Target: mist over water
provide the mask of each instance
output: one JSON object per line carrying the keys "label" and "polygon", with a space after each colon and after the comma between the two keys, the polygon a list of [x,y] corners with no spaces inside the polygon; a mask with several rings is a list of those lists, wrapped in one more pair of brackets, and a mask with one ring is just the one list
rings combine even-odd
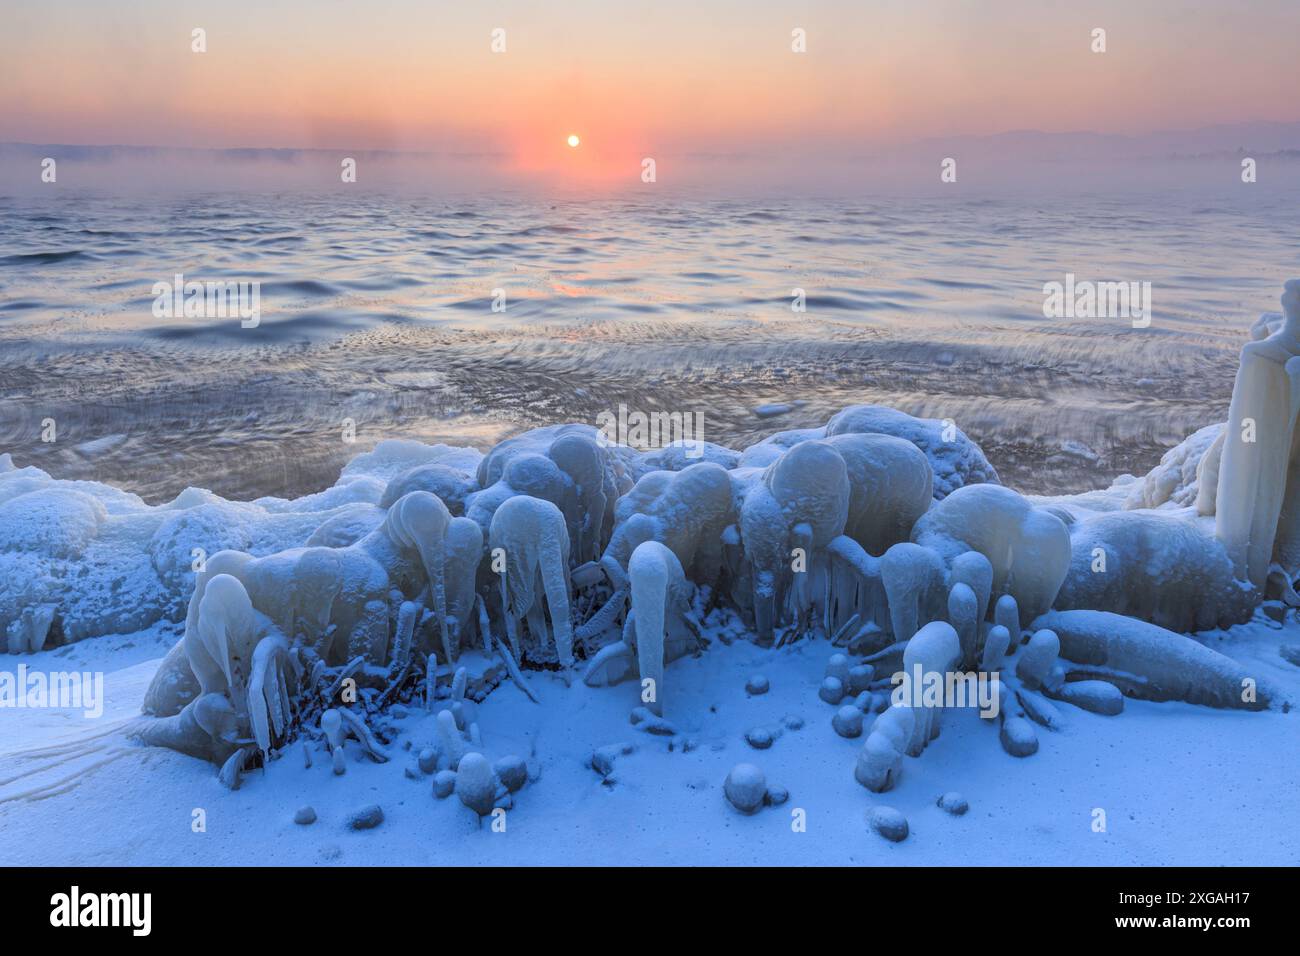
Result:
{"label": "mist over water", "polygon": [[[777,430],[819,425],[845,404],[876,403],[955,422],[980,443],[1007,483],[1028,493],[1065,492],[1103,486],[1122,472],[1142,473],[1185,434],[1225,417],[1239,350],[1259,312],[1276,310],[1282,279],[1300,274],[1294,194],[1173,190],[1143,197],[917,198],[883,200],[435,199],[371,193],[193,195],[164,199],[0,197],[0,452],[61,477],[105,480],[159,502],[192,485],[240,498],[305,494],[332,483],[343,463],[386,437],[485,446],[526,427],[595,418],[621,403],[640,411],[703,412],[707,440],[739,448]],[[1152,283],[1151,327],[1135,329],[1128,319],[1044,319],[1042,286],[1070,273],[1082,279]],[[188,280],[261,282],[261,322],[248,330],[237,319],[155,319],[152,286],[179,273]],[[792,402],[787,414],[763,419],[755,406]],[[795,288],[806,291],[807,312],[791,312]],[[46,418],[57,424],[57,442],[40,440]],[[495,289],[505,290],[506,311],[492,312]],[[355,422],[356,442],[342,440],[346,419]]]}

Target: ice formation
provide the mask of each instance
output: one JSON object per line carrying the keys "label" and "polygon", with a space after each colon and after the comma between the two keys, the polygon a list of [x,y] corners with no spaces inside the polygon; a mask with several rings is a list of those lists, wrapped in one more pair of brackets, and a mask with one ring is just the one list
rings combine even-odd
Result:
{"label": "ice formation", "polygon": [[552,502],[524,495],[518,495],[503,502],[492,518],[489,541],[494,560],[505,560],[499,572],[505,630],[516,659],[520,658],[521,648],[519,635],[526,621],[530,638],[543,650],[552,636],[557,658],[565,667],[573,663],[573,635],[570,614],[569,558],[570,548],[564,515]]}
{"label": "ice formation", "polygon": [[1216,497],[1216,535],[1228,550],[1237,576],[1261,590],[1271,569],[1279,565],[1284,574],[1293,575],[1300,563],[1300,513],[1295,506],[1297,461],[1296,421],[1300,408],[1300,280],[1288,280],[1282,300],[1285,318],[1279,324],[1265,323],[1268,334],[1260,336],[1243,347],[1221,450]]}
{"label": "ice formation", "polygon": [[[294,501],[228,502],[193,488],[158,508],[96,483],[59,481],[0,456],[0,623],[9,652],[23,653],[162,620],[184,621],[184,633],[153,679],[135,736],[218,763],[228,784],[302,734],[323,742],[336,762],[347,739],[375,760],[386,757],[368,723],[397,701],[437,708],[440,744],[429,765],[459,776],[434,784],[483,814],[500,798],[506,776],[520,785],[518,761],[488,762],[467,685],[484,694],[505,674],[532,698],[528,670],[554,669],[566,680],[581,663],[586,686],[605,688],[636,678],[638,690],[581,691],[624,694],[640,730],[672,735],[673,660],[704,648],[717,615],[730,615],[763,647],[821,636],[839,653],[820,693],[824,700],[876,716],[867,727],[854,776],[872,791],[888,790],[937,733],[945,703],[873,708],[873,697],[899,669],[944,675],[979,672],[992,677],[1001,746],[1020,757],[1038,750],[1036,726],[1056,730],[1069,719],[1052,701],[1108,714],[1122,711],[1122,694],[1251,709],[1271,700],[1242,668],[1182,633],[1244,621],[1267,596],[1300,604],[1292,583],[1300,565],[1300,492],[1295,481],[1300,370],[1300,279],[1283,296],[1284,316],[1258,322],[1243,352],[1228,424],[1192,434],[1143,479],[1125,476],[1104,492],[1033,499],[1002,486],[977,445],[952,425],[873,406],[846,408],[822,428],[778,433],[740,453],[714,446],[675,446],[646,453],[610,444],[590,425],[551,426],[511,438],[487,452],[388,441],[352,461],[332,489]],[[839,713],[835,730],[855,737],[865,721]]]}

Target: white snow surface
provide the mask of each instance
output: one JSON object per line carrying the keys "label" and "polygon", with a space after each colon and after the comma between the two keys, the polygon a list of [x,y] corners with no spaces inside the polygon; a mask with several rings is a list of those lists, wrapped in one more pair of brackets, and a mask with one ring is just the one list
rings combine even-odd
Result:
{"label": "white snow surface", "polygon": [[[1261,713],[1129,700],[1118,717],[1099,716],[1060,704],[1069,721],[1059,733],[1039,728],[1041,747],[1032,758],[1016,759],[999,747],[997,728],[970,711],[946,712],[941,733],[919,758],[905,757],[901,783],[886,794],[872,794],[854,780],[853,767],[863,741],[840,738],[830,727],[835,708],[816,696],[832,648],[822,639],[769,651],[739,639],[669,665],[673,691],[672,722],[696,746],[688,752],[630,726],[627,715],[639,700],[635,682],[595,689],[539,671],[526,675],[540,706],[507,680],[479,705],[477,719],[489,759],[513,753],[527,759],[533,779],[519,792],[501,834],[453,797],[434,799],[431,775],[407,778],[419,752],[438,737],[433,717],[417,708],[395,722],[389,763],[375,765],[351,750],[346,775],[336,777],[322,748],[306,770],[298,745],[232,792],[218,783],[211,764],[164,749],[128,744],[117,729],[135,714],[160,656],[176,635],[161,627],[137,635],[89,641],[33,655],[0,657],[0,668],[105,669],[107,704],[98,721],[68,711],[0,710],[0,865],[239,865],[823,864],[1292,865],[1300,862],[1300,761],[1295,760],[1298,715],[1277,709]],[[1279,656],[1280,644],[1300,645],[1300,624],[1278,629],[1260,615],[1250,623],[1200,636],[1207,645],[1251,666],[1294,701],[1300,691],[1300,669]],[[726,802],[721,786],[731,767],[751,762],[791,794],[787,802],[744,817]],[[865,815],[877,805],[893,806],[907,817],[912,835],[898,845],[871,832]],[[635,751],[618,757],[609,782],[587,765],[594,749],[632,743]],[[374,802],[383,807],[385,822],[371,831],[346,828],[347,815]],[[743,735],[755,726],[781,730],[770,750],[751,749]],[[949,790],[967,798],[971,812],[954,818],[935,804]],[[767,694],[747,696],[745,678],[760,671],[771,679]],[[293,824],[294,812],[308,804],[320,818],[310,827]],[[794,809],[806,810],[806,833],[791,830]],[[1092,832],[1095,808],[1106,811],[1107,832]],[[206,814],[206,832],[191,831],[195,809]],[[798,731],[782,727],[787,714],[804,718]]]}
{"label": "white snow surface", "polygon": [[[387,764],[372,763],[349,742],[346,774],[335,775],[323,746],[314,744],[308,769],[299,742],[229,792],[205,761],[127,741],[122,727],[136,717],[152,675],[182,631],[177,617],[192,589],[191,548],[232,547],[260,555],[302,545],[328,521],[341,530],[370,525],[389,481],[415,468],[438,463],[470,477],[485,460],[478,451],[390,440],[351,461],[334,487],[302,499],[229,502],[195,488],[156,508],[127,492],[92,482],[66,482],[0,458],[0,620],[44,588],[61,594],[65,644],[32,653],[0,655],[0,670],[103,672],[106,701],[98,719],[73,710],[0,707],[0,865],[295,864],[523,865],[538,864],[952,864],[1167,865],[1300,863],[1300,764],[1294,703],[1300,700],[1300,661],[1300,624],[1291,611],[1280,626],[1261,610],[1246,624],[1200,634],[1196,639],[1251,668],[1281,703],[1264,713],[1127,699],[1123,714],[1107,718],[1061,703],[1062,729],[1039,728],[1039,752],[1021,760],[1002,750],[996,725],[969,711],[945,712],[941,732],[919,758],[905,757],[901,782],[883,795],[869,792],[853,778],[863,739],[844,739],[831,728],[835,707],[817,696],[833,647],[822,638],[766,650],[750,642],[727,613],[710,617],[708,650],[667,664],[675,736],[658,736],[628,722],[640,702],[638,682],[596,688],[540,670],[524,675],[538,704],[507,679],[477,706],[475,719],[487,759],[516,755],[527,760],[530,775],[498,833],[455,798],[435,799],[432,775],[417,770],[417,755],[439,739],[435,717],[414,705],[392,720]],[[1192,462],[1204,452],[1210,434],[1197,433],[1141,485],[1133,478],[1091,495],[1031,501],[1081,522],[1132,506],[1135,495],[1169,513],[1190,507],[1195,496]],[[723,798],[723,780],[743,762],[761,767],[769,787],[789,790],[789,800],[745,817]],[[927,452],[942,494],[996,476],[972,443],[952,456]],[[838,432],[831,428],[777,435],[739,456],[741,466],[763,467],[789,444]],[[908,818],[910,837],[894,845],[871,830],[866,815],[875,806],[892,806]],[[897,431],[898,424],[872,407],[836,417],[845,433]],[[356,810],[379,803],[385,820],[372,830],[351,830],[344,823]],[[971,804],[968,814],[952,817],[935,802],[955,790]],[[590,767],[594,751],[618,753],[607,777]],[[772,747],[757,751],[745,739],[756,728],[771,732]],[[750,696],[745,681],[760,672],[770,680],[769,692]],[[313,806],[318,822],[297,826],[294,813]],[[943,423],[927,423],[908,439],[927,440]],[[1105,812],[1106,832],[1094,831],[1097,809]],[[792,827],[798,810],[806,814],[806,831]],[[201,809],[207,829],[192,828]]]}

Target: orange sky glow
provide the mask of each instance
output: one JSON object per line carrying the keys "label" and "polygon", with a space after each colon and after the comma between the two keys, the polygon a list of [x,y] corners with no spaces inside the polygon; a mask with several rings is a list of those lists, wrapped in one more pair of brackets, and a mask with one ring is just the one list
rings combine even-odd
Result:
{"label": "orange sky glow", "polygon": [[[914,139],[1026,129],[1128,133],[1255,120],[1296,121],[1294,43],[1300,32],[1300,5],[1289,0],[1247,0],[1230,6],[1193,0],[1080,4],[1038,0],[898,2],[681,2],[447,3],[381,0],[369,4],[280,2],[252,5],[139,0],[110,4],[75,0],[15,8],[0,43],[7,79],[0,88],[0,142],[400,150],[491,156],[508,173],[596,183],[625,176],[646,157],[774,155],[840,157]],[[1090,30],[1100,25],[1107,29],[1109,49],[1101,56],[1089,49]],[[807,53],[791,51],[791,30],[807,31]],[[206,30],[207,52],[191,51],[191,30]],[[492,52],[492,30],[505,29],[505,52]],[[577,150],[565,144],[572,131],[583,141]]]}

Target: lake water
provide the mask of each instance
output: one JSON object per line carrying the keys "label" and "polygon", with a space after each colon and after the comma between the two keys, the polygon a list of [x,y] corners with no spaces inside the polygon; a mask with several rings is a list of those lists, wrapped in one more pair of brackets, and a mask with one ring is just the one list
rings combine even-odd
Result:
{"label": "lake water", "polygon": [[[0,197],[0,450],[61,477],[107,480],[159,502],[192,484],[232,497],[301,494],[331,484],[344,462],[386,436],[487,445],[520,429],[564,421],[588,421],[623,402],[632,410],[702,412],[707,440],[740,448],[778,429],[819,425],[845,404],[882,403],[919,415],[952,419],[982,445],[1008,485],[1039,493],[1101,487],[1122,471],[1143,472],[1188,432],[1225,417],[1239,349],[1259,312],[1276,309],[1282,279],[1300,274],[1296,204],[1237,190],[1213,197],[1172,191],[1164,196],[810,201],[422,199],[372,193],[198,196],[149,200],[59,195],[51,199]],[[1123,318],[1045,319],[1043,285],[1066,276],[1152,283],[1152,321],[1142,329]],[[238,319],[155,318],[153,286],[179,273],[189,280],[260,282],[260,325],[243,329]],[[802,402],[783,416],[760,418],[758,405]],[[806,294],[806,312],[791,311],[796,287]],[[55,442],[41,441],[47,419],[55,421]]]}

